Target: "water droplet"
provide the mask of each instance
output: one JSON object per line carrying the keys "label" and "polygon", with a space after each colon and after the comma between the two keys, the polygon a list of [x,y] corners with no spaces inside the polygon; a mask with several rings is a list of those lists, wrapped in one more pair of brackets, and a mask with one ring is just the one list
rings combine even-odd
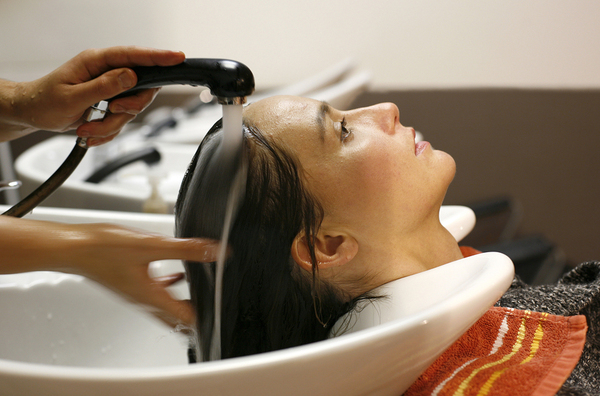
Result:
{"label": "water droplet", "polygon": [[48,313],[47,315],[47,319],[50,320],[52,320],[53,315],[51,314],[53,313]]}

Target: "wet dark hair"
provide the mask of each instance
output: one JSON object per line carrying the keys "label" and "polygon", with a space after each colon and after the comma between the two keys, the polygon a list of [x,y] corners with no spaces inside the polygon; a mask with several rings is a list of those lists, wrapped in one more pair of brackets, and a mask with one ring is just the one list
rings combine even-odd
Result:
{"label": "wet dark hair", "polygon": [[[230,234],[229,244],[232,249],[224,270],[221,330],[221,358],[227,358],[277,350],[326,339],[336,320],[352,309],[358,299],[351,299],[339,289],[319,278],[317,265],[313,265],[312,274],[299,267],[291,257],[291,247],[296,235],[305,235],[312,261],[316,263],[313,241],[323,219],[323,208],[306,188],[302,178],[300,165],[293,154],[264,136],[260,130],[244,121],[244,128],[244,154],[242,158],[248,165],[245,195]],[[183,180],[175,208],[176,218],[176,237],[206,237],[218,239],[222,236],[207,228],[207,219],[214,215],[201,206],[204,199],[211,191],[199,188],[207,165],[216,150],[222,134],[221,119],[210,130],[200,145]],[[206,264],[185,262],[192,300],[197,315],[197,334],[201,360],[210,360],[210,353],[214,319],[214,283],[215,263]]]}

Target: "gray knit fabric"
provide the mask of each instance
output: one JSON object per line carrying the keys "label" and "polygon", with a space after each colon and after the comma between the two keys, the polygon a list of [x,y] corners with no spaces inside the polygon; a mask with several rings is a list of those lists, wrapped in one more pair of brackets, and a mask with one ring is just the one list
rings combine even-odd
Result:
{"label": "gray knit fabric", "polygon": [[600,262],[588,262],[580,265],[568,273],[558,282],[552,285],[530,286],[522,282],[519,278],[515,278],[510,288],[497,303],[496,306],[543,312],[557,315],[570,316],[581,314],[586,316],[588,327],[586,341],[580,361],[557,394],[562,396],[577,395],[600,395]]}

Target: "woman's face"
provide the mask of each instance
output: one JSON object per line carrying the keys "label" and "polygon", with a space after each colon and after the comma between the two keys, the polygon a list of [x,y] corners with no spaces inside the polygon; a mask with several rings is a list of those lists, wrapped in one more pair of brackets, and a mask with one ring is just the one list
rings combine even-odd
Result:
{"label": "woman's face", "polygon": [[284,96],[264,99],[245,108],[244,118],[298,158],[309,189],[323,205],[325,212],[324,225],[341,227],[357,236],[382,237],[411,231],[428,217],[434,216],[438,219],[440,206],[448,186],[454,176],[455,166],[453,159],[445,153],[434,149],[426,142],[415,144],[415,130],[400,124],[398,107],[388,103],[347,111],[339,111],[321,102],[304,98]]}

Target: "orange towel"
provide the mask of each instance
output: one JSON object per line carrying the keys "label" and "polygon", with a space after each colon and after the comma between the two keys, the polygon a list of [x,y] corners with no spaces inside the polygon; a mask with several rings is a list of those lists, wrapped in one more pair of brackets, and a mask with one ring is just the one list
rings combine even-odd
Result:
{"label": "orange towel", "polygon": [[569,317],[556,316],[543,313],[493,307],[473,326],[432,364],[406,392],[405,395],[534,395],[555,395],[578,362],[584,345],[587,328],[585,316],[581,315]]}

